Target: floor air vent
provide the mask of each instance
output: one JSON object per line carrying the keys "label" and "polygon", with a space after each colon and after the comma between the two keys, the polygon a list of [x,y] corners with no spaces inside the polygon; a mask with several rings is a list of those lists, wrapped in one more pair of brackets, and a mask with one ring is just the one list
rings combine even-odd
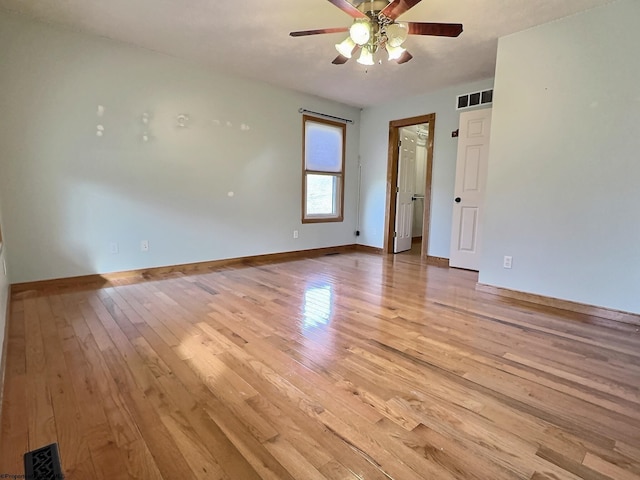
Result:
{"label": "floor air vent", "polygon": [[65,477],[62,473],[57,443],[56,443],[31,451],[24,454],[25,478],[32,480],[61,480]]}

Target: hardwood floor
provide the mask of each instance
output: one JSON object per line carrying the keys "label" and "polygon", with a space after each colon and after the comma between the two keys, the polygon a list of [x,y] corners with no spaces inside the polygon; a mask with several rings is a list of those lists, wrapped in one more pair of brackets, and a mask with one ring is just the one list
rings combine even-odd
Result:
{"label": "hardwood floor", "polygon": [[66,479],[409,479],[546,480],[571,479],[640,479],[640,334],[637,327],[505,299],[475,291],[476,273],[427,265],[412,255],[383,256],[349,253],[311,259],[230,267],[204,274],[170,276],[96,287],[19,293],[12,298],[5,393],[0,442],[0,474],[23,474],[22,453],[58,441]]}

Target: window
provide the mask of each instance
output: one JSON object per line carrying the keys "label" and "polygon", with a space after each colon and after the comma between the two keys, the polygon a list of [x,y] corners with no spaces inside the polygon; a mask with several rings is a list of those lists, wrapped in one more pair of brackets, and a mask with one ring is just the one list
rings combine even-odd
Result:
{"label": "window", "polygon": [[302,223],[325,222],[338,222],[343,220],[344,178],[344,165],[346,128],[345,124],[312,117],[304,115],[303,120],[304,129],[303,148],[303,186]]}

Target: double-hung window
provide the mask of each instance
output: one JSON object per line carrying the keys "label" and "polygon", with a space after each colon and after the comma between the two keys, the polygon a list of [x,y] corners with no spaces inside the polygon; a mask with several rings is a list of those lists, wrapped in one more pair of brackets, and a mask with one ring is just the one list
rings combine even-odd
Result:
{"label": "double-hung window", "polygon": [[345,144],[346,130],[345,124],[312,117],[304,115],[303,120],[303,174],[302,223],[327,222],[343,222]]}

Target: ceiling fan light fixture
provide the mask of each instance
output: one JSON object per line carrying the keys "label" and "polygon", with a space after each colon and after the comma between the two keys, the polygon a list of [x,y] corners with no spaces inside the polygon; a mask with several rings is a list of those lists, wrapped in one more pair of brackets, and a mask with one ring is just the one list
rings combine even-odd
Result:
{"label": "ceiling fan light fixture", "polygon": [[362,46],[368,43],[371,37],[371,23],[367,20],[356,20],[352,25],[349,30],[350,36],[354,43]]}
{"label": "ceiling fan light fixture", "polygon": [[398,47],[402,45],[408,36],[408,25],[405,23],[399,22],[401,23],[392,23],[386,26],[387,44],[393,47]]}
{"label": "ceiling fan light fixture", "polygon": [[356,44],[349,35],[345,40],[340,43],[335,45],[336,50],[342,55],[347,58],[351,58],[354,47],[355,48]]}
{"label": "ceiling fan light fixture", "polygon": [[406,49],[400,46],[393,46],[388,43],[386,45],[386,49],[388,53],[388,61],[397,60],[406,52]]}
{"label": "ceiling fan light fixture", "polygon": [[373,57],[373,54],[368,46],[364,46],[361,51],[360,57],[358,58],[357,62],[362,65],[369,66],[371,66],[375,64]]}
{"label": "ceiling fan light fixture", "polygon": [[[324,28],[290,32],[290,37],[304,37],[313,35],[330,34],[348,32],[349,36],[334,45],[339,54],[331,63],[339,66],[345,64],[350,58],[359,57],[357,61],[361,64],[369,66],[383,62],[383,49],[386,50],[389,59],[401,64],[407,63],[414,57],[402,46],[407,39],[409,35],[414,35],[438,37],[457,37],[463,32],[463,25],[459,23],[415,22],[398,22],[397,18],[423,0],[329,0],[329,2],[351,17],[351,25],[347,27]],[[362,51],[357,54],[358,47]]]}

